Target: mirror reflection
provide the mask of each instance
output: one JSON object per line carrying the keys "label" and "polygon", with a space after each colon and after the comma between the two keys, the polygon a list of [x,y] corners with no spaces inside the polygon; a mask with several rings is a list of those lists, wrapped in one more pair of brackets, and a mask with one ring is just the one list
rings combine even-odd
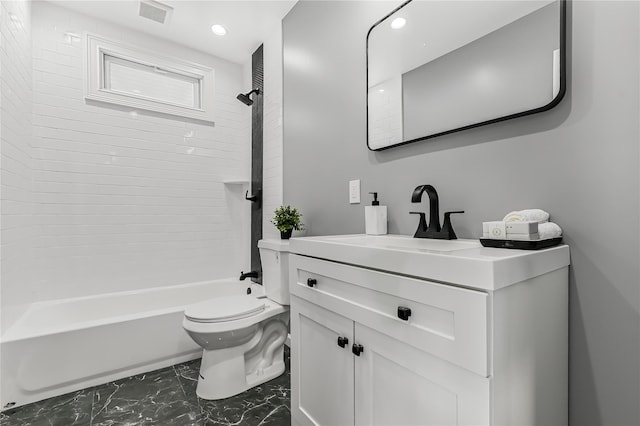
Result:
{"label": "mirror reflection", "polygon": [[374,25],[367,35],[368,145],[373,151],[549,109],[556,105],[564,95],[564,0],[512,0],[424,1],[414,0],[408,2]]}

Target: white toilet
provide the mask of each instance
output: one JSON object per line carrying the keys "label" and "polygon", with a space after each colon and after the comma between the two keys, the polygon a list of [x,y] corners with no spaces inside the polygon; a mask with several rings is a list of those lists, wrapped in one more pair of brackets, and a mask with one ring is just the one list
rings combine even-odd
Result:
{"label": "white toilet", "polygon": [[226,398],[240,393],[276,377],[284,373],[284,343],[287,337],[289,317],[288,260],[289,240],[260,240],[258,244],[263,272],[262,283],[267,296],[245,295],[221,297],[207,300],[190,306],[185,309],[183,327],[195,342],[204,348],[196,393],[201,398],[209,400]]}

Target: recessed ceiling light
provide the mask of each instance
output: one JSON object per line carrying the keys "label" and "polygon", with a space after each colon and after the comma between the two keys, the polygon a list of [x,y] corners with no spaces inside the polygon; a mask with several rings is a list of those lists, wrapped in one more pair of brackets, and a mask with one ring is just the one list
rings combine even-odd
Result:
{"label": "recessed ceiling light", "polygon": [[399,29],[404,27],[406,24],[406,19],[401,17],[398,17],[391,22],[391,28],[395,29]]}
{"label": "recessed ceiling light", "polygon": [[218,24],[215,24],[211,26],[211,31],[216,35],[221,36],[226,35],[227,31],[224,27]]}

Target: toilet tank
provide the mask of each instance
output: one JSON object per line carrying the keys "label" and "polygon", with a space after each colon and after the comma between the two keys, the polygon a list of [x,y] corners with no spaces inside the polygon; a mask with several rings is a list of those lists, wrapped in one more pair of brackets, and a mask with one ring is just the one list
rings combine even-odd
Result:
{"label": "toilet tank", "polygon": [[288,277],[289,255],[289,240],[264,239],[258,241],[258,246],[260,254],[262,270],[262,283],[267,297],[272,300],[282,305],[289,305],[290,301]]}

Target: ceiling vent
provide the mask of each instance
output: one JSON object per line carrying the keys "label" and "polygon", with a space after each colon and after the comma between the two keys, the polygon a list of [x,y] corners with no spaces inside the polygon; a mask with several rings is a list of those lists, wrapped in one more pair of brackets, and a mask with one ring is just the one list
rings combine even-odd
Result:
{"label": "ceiling vent", "polygon": [[140,16],[154,21],[162,24],[166,23],[172,12],[173,8],[165,4],[152,0],[144,0],[140,2],[139,14]]}

